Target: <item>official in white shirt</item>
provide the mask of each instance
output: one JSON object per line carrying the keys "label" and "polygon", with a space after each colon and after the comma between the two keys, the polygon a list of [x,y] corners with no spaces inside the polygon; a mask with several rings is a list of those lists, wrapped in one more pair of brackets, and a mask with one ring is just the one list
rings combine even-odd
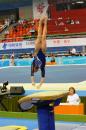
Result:
{"label": "official in white shirt", "polygon": [[80,103],[80,99],[77,93],[76,92],[74,87],[70,87],[69,90],[69,94],[67,98],[67,103],[68,103],[72,105],[79,105]]}

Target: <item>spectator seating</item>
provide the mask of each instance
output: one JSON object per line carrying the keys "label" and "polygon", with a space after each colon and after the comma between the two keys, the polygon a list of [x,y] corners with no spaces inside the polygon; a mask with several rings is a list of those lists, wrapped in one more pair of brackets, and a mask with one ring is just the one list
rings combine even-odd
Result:
{"label": "spectator seating", "polygon": [[[48,35],[60,34],[64,34],[81,33],[86,32],[86,21],[85,23],[86,18],[83,16],[86,16],[86,9],[78,10],[77,11],[75,10],[65,11],[67,12],[63,11],[57,13],[57,11],[54,6],[50,2],[50,8],[49,6],[51,13],[53,9],[53,12],[55,13],[51,14],[55,16],[52,16],[52,19],[49,19],[48,22]],[[36,19],[34,20],[19,20],[18,23],[17,23],[5,33],[5,35],[4,40],[0,41],[1,42],[12,42],[21,41],[26,37],[30,37],[34,36],[33,33],[34,35],[33,31],[34,32],[36,33],[38,28],[38,20]],[[70,20],[71,20],[71,23],[67,21]]]}

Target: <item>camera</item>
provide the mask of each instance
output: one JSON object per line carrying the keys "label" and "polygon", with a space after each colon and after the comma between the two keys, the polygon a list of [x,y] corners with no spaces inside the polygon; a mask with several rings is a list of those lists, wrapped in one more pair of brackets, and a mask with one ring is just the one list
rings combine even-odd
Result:
{"label": "camera", "polygon": [[7,92],[7,87],[5,86],[7,86],[9,82],[7,81],[3,83],[3,88],[2,86],[1,91],[2,93]]}

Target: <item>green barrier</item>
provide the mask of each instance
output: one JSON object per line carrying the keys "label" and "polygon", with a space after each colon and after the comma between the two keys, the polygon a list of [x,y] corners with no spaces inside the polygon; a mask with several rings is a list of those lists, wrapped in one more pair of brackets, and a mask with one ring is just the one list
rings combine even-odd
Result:
{"label": "green barrier", "polygon": [[[24,96],[15,96],[11,98],[6,97],[3,99],[3,103],[4,103],[8,111],[13,112],[18,112],[22,111],[19,109],[18,100],[22,97]],[[86,116],[86,97],[82,96],[84,97],[80,97],[82,103],[84,103],[84,111]],[[35,113],[36,111],[36,107],[34,107],[30,110],[28,111],[31,112]],[[5,111],[3,107],[0,105],[0,111]],[[63,98],[62,102],[66,102],[66,98],[67,97]]]}
{"label": "green barrier", "polygon": [[[24,112],[6,112],[2,111],[4,112],[0,111],[0,117],[3,118],[1,117],[6,118],[15,118],[20,119],[18,118],[22,119],[20,118],[24,119],[35,120],[37,119],[37,114],[36,113]],[[55,120],[57,121],[61,121],[74,122],[86,122],[86,115],[55,115]]]}

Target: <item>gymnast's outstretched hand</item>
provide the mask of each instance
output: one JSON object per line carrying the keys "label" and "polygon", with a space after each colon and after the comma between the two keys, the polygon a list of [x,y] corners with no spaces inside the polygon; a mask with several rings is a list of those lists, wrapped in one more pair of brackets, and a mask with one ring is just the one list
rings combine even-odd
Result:
{"label": "gymnast's outstretched hand", "polygon": [[41,88],[42,84],[41,83],[37,85],[36,88],[39,89]]}
{"label": "gymnast's outstretched hand", "polygon": [[32,86],[35,86],[35,81],[34,76],[31,76]]}
{"label": "gymnast's outstretched hand", "polygon": [[35,86],[35,83],[32,83],[32,86]]}
{"label": "gymnast's outstretched hand", "polygon": [[40,82],[37,86],[37,89],[41,89],[40,88],[43,84],[45,81],[45,77],[42,77]]}

